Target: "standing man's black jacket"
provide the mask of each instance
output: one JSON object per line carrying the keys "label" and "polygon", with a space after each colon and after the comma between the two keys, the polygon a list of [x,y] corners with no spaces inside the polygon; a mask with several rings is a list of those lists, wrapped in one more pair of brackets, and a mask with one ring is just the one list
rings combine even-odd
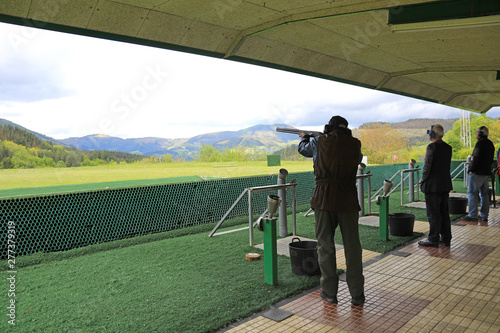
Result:
{"label": "standing man's black jacket", "polygon": [[450,173],[452,150],[451,146],[440,139],[428,145],[426,152],[425,164],[423,169],[422,184],[422,192],[427,193],[433,192],[442,193],[451,191],[453,188]]}
{"label": "standing man's black jacket", "polygon": [[491,175],[492,170],[492,166],[494,154],[494,146],[492,142],[486,137],[481,137],[477,142],[473,151],[472,157],[472,161],[469,167],[469,171],[478,175]]}

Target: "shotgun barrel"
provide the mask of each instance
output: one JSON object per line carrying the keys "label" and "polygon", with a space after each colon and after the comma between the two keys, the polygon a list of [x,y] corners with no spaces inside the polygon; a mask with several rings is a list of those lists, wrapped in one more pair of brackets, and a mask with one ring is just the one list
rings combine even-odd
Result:
{"label": "shotgun barrel", "polygon": [[302,133],[302,132],[307,134],[310,136],[317,136],[324,135],[324,133],[316,131],[304,130],[296,129],[292,128],[288,128],[276,127],[276,131],[290,134],[297,134]]}

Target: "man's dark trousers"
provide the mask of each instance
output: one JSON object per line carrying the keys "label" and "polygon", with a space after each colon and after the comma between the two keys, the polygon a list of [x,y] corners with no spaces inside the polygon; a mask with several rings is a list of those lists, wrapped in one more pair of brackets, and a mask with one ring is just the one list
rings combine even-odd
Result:
{"label": "man's dark trousers", "polygon": [[[449,192],[445,192],[441,193],[437,192],[432,192],[428,193],[425,193],[426,206],[428,219],[429,219],[430,229],[428,240],[433,243],[437,243],[441,240],[447,243],[451,241],[451,228],[448,204]],[[439,238],[441,234],[442,239]]]}
{"label": "man's dark trousers", "polygon": [[320,281],[322,289],[329,295],[333,296],[337,295],[339,279],[337,273],[335,242],[334,241],[335,230],[339,225],[342,236],[346,261],[346,278],[349,290],[352,297],[359,297],[364,291],[364,280],[362,262],[362,249],[359,237],[358,212],[338,212],[323,210],[315,210],[315,217],[316,221],[315,225],[316,237],[318,241],[318,260],[321,271],[321,277]]}

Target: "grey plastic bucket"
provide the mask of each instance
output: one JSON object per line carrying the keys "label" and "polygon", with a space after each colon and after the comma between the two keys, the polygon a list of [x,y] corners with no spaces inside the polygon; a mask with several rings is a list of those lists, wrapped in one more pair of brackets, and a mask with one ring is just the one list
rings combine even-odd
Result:
{"label": "grey plastic bucket", "polygon": [[312,276],[321,274],[318,261],[317,254],[317,241],[301,241],[296,236],[289,245],[289,250],[291,261],[292,268],[292,272],[297,275],[305,275]]}

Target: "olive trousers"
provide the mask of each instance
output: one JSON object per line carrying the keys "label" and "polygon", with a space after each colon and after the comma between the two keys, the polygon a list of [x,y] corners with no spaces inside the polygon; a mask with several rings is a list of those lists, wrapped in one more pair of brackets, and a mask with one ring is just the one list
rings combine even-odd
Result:
{"label": "olive trousers", "polygon": [[340,227],[344,248],[346,263],[346,278],[349,291],[352,297],[357,297],[364,293],[364,281],[362,261],[362,248],[360,244],[358,222],[359,212],[339,212],[323,210],[315,210],[315,232],[318,243],[317,250],[319,264],[321,272],[321,288],[330,296],[337,296],[339,279],[337,272],[335,243],[334,241],[335,231],[338,225]]}

